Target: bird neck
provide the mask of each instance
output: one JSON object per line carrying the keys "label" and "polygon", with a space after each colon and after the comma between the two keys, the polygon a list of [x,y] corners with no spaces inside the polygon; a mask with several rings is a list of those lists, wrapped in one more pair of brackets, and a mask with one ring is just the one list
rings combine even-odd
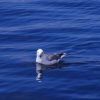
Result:
{"label": "bird neck", "polygon": [[42,60],[38,55],[36,58],[36,62],[39,63],[43,62],[42,61]]}

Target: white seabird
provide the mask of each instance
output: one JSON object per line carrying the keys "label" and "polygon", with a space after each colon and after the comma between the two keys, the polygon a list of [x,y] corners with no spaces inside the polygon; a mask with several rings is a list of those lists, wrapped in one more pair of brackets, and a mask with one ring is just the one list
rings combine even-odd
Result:
{"label": "white seabird", "polygon": [[59,63],[64,56],[65,58],[66,53],[56,53],[48,55],[47,53],[46,55],[42,49],[38,49],[37,51],[36,58],[36,63],[42,64],[45,65],[53,65]]}

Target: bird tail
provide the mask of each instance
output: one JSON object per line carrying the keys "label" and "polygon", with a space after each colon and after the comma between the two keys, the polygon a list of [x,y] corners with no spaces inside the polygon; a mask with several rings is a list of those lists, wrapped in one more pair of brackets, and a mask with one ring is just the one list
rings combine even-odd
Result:
{"label": "bird tail", "polygon": [[60,56],[61,59],[65,57],[66,55],[66,53],[61,53]]}

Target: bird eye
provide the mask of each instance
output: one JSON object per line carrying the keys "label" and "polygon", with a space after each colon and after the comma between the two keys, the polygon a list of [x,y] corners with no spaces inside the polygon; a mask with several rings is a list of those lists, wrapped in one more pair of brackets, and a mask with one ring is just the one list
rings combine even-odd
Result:
{"label": "bird eye", "polygon": [[42,54],[40,54],[40,59],[42,56]]}

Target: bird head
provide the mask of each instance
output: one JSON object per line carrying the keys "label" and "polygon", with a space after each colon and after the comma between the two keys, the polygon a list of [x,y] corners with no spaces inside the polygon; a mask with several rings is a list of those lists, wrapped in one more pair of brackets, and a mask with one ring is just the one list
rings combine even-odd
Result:
{"label": "bird head", "polygon": [[43,50],[42,49],[38,49],[37,52],[37,56],[40,57],[42,56],[43,52]]}

